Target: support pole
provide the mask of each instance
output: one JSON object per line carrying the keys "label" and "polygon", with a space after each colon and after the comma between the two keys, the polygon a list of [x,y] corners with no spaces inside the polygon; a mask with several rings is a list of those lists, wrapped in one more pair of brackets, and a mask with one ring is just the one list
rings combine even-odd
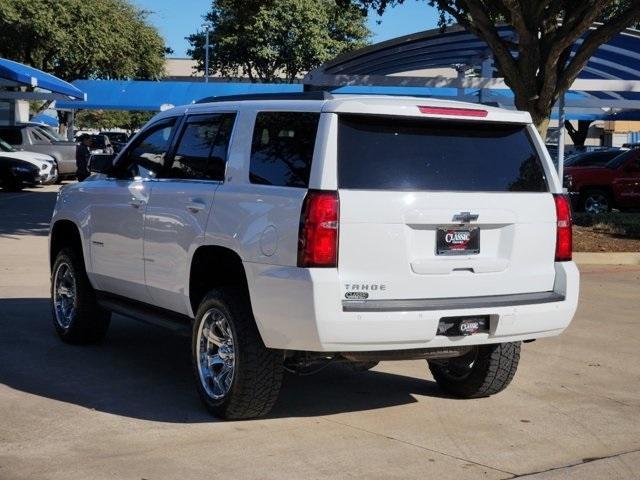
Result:
{"label": "support pole", "polygon": [[209,24],[205,27],[206,29],[205,54],[205,83],[208,83],[209,79]]}
{"label": "support pole", "polygon": [[[484,79],[491,79],[493,76],[494,65],[493,64],[493,57],[494,56],[490,55],[482,61],[481,68],[481,77]],[[481,88],[479,91],[479,103],[483,103],[487,101],[487,94],[491,92],[487,89]]]}
{"label": "support pole", "polygon": [[563,93],[559,99],[559,112],[558,141],[558,152],[557,159],[558,165],[557,164],[558,175],[562,185],[563,179],[563,168],[565,153],[565,121],[566,117],[565,112],[565,94]]}
{"label": "support pole", "polygon": [[458,67],[457,72],[457,78],[458,82],[457,95],[459,99],[463,98],[465,95],[465,90],[463,86],[463,82],[465,78],[465,72],[463,67]]}
{"label": "support pole", "polygon": [[68,114],[67,129],[67,139],[70,141],[74,141],[75,119],[75,110],[70,110]]}

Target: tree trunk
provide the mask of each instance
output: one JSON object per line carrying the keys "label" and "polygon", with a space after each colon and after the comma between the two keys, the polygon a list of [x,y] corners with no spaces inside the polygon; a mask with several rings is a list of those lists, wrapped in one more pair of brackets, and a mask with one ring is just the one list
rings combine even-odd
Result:
{"label": "tree trunk", "polygon": [[534,124],[540,135],[543,141],[546,142],[547,135],[550,119],[548,116],[538,119],[539,120],[534,119]]}
{"label": "tree trunk", "polygon": [[578,120],[578,129],[576,129],[571,122],[565,120],[565,125],[567,132],[571,138],[573,142],[575,147],[579,150],[583,150],[588,134],[592,121],[590,120]]}

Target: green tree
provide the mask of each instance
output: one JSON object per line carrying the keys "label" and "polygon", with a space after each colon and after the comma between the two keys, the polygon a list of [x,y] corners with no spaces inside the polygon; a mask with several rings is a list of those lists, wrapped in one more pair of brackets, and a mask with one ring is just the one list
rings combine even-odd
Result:
{"label": "green tree", "polygon": [[[636,24],[640,19],[640,0],[428,0],[428,4],[439,8],[441,27],[456,22],[485,41],[492,50],[499,73],[514,93],[516,108],[529,111],[540,133],[545,137],[552,108],[561,94],[566,92],[598,47],[628,26]],[[359,4],[365,11],[373,7],[380,15],[386,8],[402,4],[405,0],[341,0],[347,4]],[[503,22],[512,26],[517,35],[518,41],[498,36],[496,25]],[[575,55],[570,55],[577,40],[586,34],[584,41],[576,48]],[[596,19],[604,22],[590,30]]]}
{"label": "green tree", "polygon": [[134,111],[112,110],[98,110],[90,109],[78,111],[75,121],[78,129],[100,129],[98,130],[117,128],[122,128],[132,132],[142,127],[156,112]]}
{"label": "green tree", "polygon": [[125,0],[0,0],[0,56],[24,63],[43,70],[68,81],[87,78],[118,79],[126,78],[139,79],[157,78],[163,74],[166,47],[157,30],[147,23],[148,12],[134,6]]}
{"label": "green tree", "polygon": [[[245,75],[253,82],[292,82],[299,75],[345,52],[365,45],[369,35],[363,12],[353,5],[338,6],[334,0],[214,0],[210,11],[205,15],[205,19],[212,27],[210,34],[210,72],[229,77]],[[205,34],[200,31],[187,37],[191,47],[188,52],[198,63],[198,70],[204,71]]]}

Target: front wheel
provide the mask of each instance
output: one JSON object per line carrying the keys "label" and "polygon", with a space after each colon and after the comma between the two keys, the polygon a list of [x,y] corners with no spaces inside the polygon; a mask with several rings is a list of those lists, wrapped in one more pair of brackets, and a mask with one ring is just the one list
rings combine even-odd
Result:
{"label": "front wheel", "polygon": [[433,360],[428,362],[429,368],[437,384],[448,393],[461,398],[476,398],[489,396],[497,393],[505,389],[514,377],[519,362],[521,346],[520,342],[493,344],[473,347],[470,352],[462,356],[443,360]]}
{"label": "front wheel", "polygon": [[198,309],[194,324],[192,340],[192,352],[194,373],[200,397],[209,411],[218,417],[226,419],[245,419],[263,416],[269,412],[277,400],[283,377],[283,356],[281,351],[269,349],[263,343],[256,326],[246,294],[238,289],[214,289],[206,295]]}
{"label": "front wheel", "polygon": [[23,185],[16,178],[12,177],[7,177],[0,180],[0,187],[4,190],[10,192],[18,192],[23,190]]}
{"label": "front wheel", "polygon": [[57,333],[64,342],[75,344],[86,344],[97,343],[103,340],[109,327],[111,314],[97,304],[95,293],[88,279],[81,254],[72,249],[65,248],[57,254],[52,270],[51,287],[51,295],[53,323]]}
{"label": "front wheel", "polygon": [[611,199],[608,193],[602,190],[590,190],[582,194],[581,203],[582,210],[587,213],[594,215],[602,213],[606,213],[610,211],[612,207]]}

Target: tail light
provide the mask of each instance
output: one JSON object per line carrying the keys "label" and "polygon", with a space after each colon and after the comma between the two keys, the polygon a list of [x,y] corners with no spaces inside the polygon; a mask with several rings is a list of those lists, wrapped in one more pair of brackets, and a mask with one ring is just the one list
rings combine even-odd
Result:
{"label": "tail light", "polygon": [[556,240],[555,261],[568,261],[572,260],[572,221],[570,204],[568,198],[564,195],[558,194],[554,194],[554,198],[556,211],[557,227]]}
{"label": "tail light", "polygon": [[339,199],[337,191],[330,191],[310,190],[305,199],[302,208],[299,235],[298,260],[298,267],[336,267],[338,254],[339,204]]}

